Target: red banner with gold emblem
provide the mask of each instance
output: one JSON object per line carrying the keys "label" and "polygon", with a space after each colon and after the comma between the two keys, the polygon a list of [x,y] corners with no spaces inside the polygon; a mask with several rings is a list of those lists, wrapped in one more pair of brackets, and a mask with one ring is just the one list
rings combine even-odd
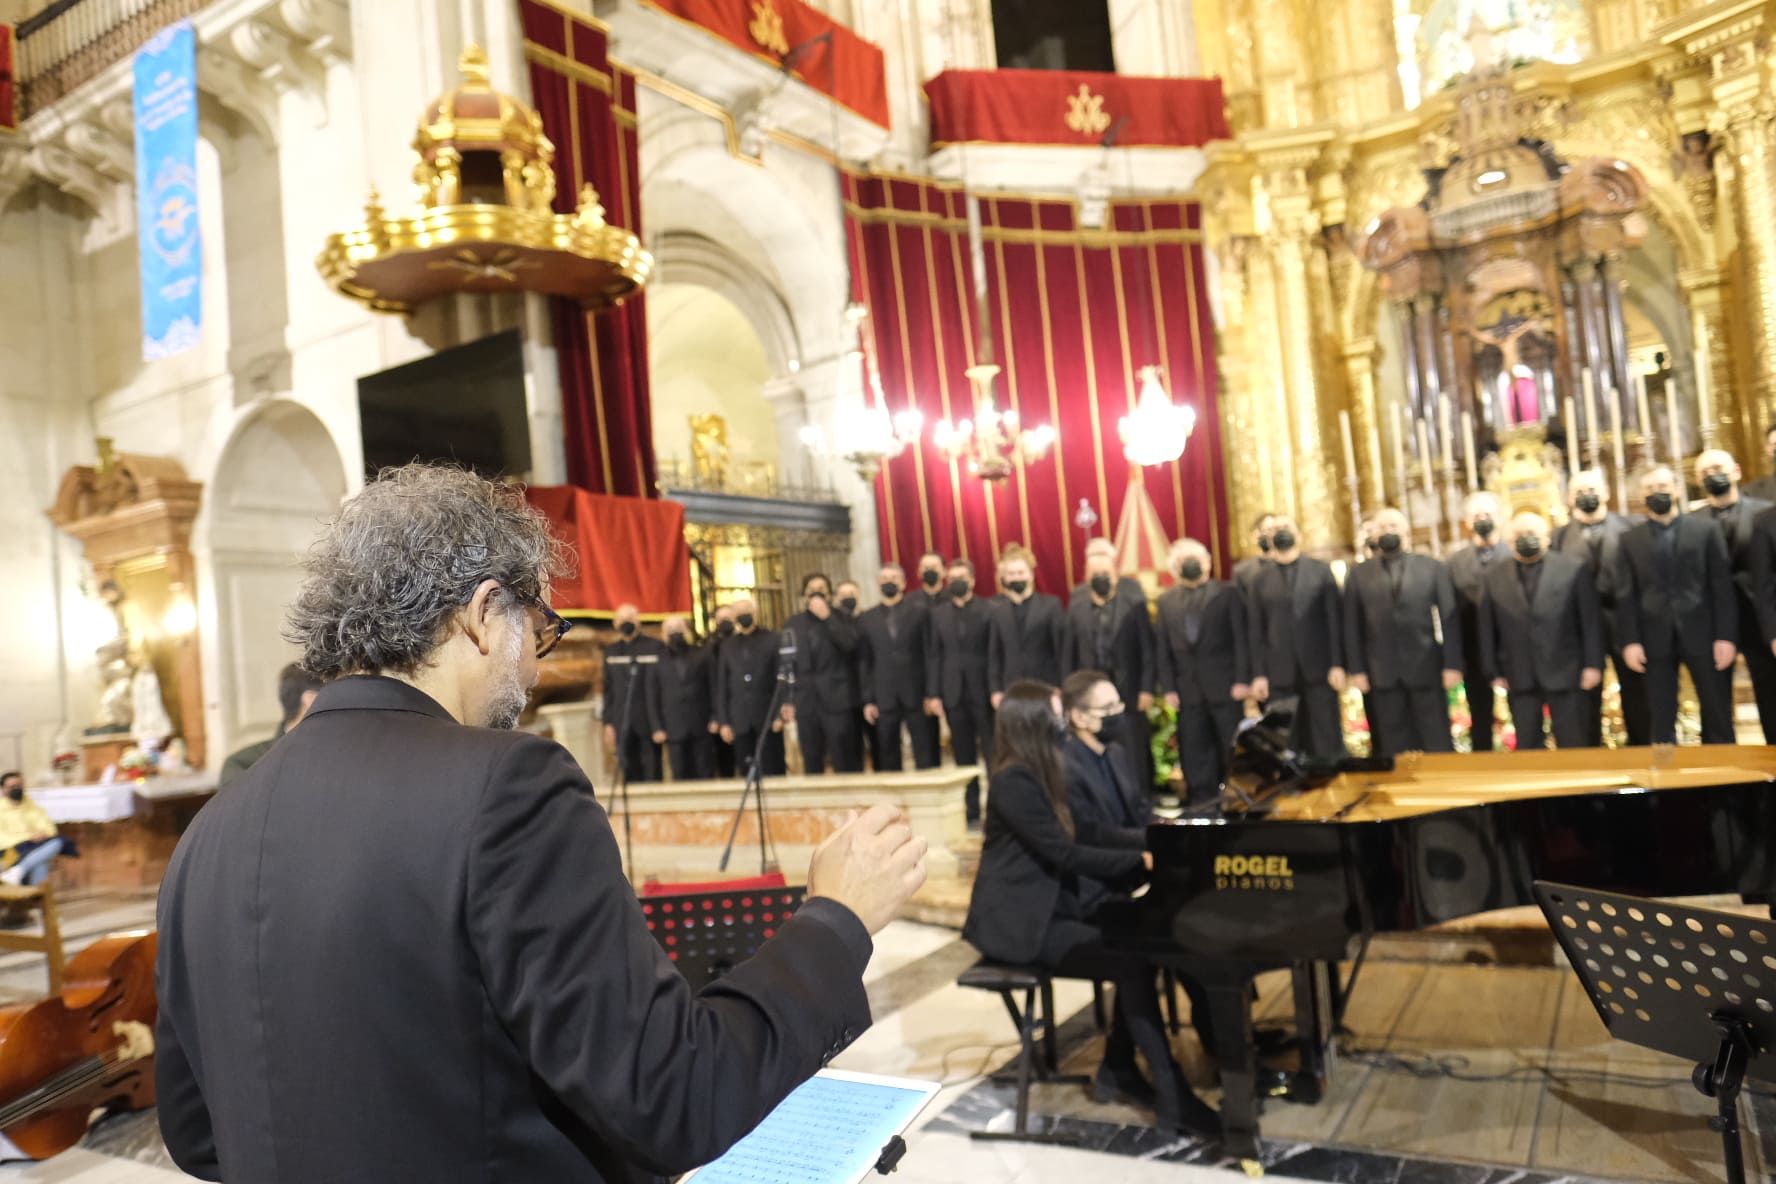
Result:
{"label": "red banner with gold emblem", "polygon": [[530,503],[549,518],[555,534],[574,549],[578,563],[572,576],[558,580],[552,590],[552,605],[566,616],[608,616],[622,604],[633,603],[647,616],[691,612],[690,557],[684,537],[685,513],[683,504],[666,500],[598,495],[572,486],[532,487],[526,491]]}
{"label": "red banner with gold emblem", "polygon": [[16,83],[15,79],[16,43],[15,30],[11,25],[0,23],[0,131],[16,131],[18,123]]}
{"label": "red banner with gold emblem", "polygon": [[800,0],[642,0],[648,7],[703,28],[746,52],[778,65],[793,54],[792,74],[812,88],[826,94],[851,111],[885,128],[891,126],[884,53],[879,47]]}
{"label": "red banner with gold emblem", "polygon": [[954,143],[982,142],[1051,145],[1097,145],[1114,129],[1114,145],[1192,147],[1229,137],[1221,80],[1133,77],[1091,72],[1007,69],[988,71],[946,71],[929,80],[924,87],[930,105],[931,147]]}

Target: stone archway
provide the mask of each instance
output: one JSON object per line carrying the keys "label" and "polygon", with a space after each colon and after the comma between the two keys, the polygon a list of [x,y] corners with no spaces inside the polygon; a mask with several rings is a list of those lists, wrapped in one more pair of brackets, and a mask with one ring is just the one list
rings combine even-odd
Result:
{"label": "stone archway", "polygon": [[200,558],[209,567],[204,625],[216,644],[206,647],[216,666],[205,678],[214,691],[211,730],[217,760],[242,744],[270,737],[280,720],[275,686],[279,669],[297,655],[281,637],[285,610],[301,586],[301,558],[322,524],[336,512],[347,491],[347,478],[339,449],[319,418],[299,403],[281,399],[264,402],[238,424],[223,449],[209,486],[206,539]]}

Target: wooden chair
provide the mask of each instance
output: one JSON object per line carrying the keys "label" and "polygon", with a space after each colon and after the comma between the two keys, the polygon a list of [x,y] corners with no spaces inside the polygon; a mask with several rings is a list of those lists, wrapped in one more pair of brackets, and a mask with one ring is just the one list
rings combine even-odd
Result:
{"label": "wooden chair", "polygon": [[12,950],[45,954],[50,995],[60,995],[63,983],[64,953],[57,909],[52,888],[47,882],[38,886],[13,886],[0,884],[0,906],[37,910],[41,915],[41,932],[0,930],[0,950]]}

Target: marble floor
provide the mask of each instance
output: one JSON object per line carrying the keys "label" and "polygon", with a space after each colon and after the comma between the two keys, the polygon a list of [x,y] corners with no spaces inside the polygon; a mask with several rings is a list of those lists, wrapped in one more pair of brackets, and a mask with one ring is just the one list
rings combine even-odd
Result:
{"label": "marble floor", "polygon": [[[920,1121],[895,1178],[903,1184],[1077,1184],[1081,1181],[1224,1181],[1261,1173],[1270,1179],[1367,1184],[1558,1184],[1565,1181],[1705,1182],[1722,1180],[1718,1139],[1704,1125],[1710,1109],[1690,1087],[1684,1063],[1610,1041],[1569,974],[1553,968],[1374,963],[1364,971],[1346,1020],[1351,1030],[1324,1102],[1312,1107],[1272,1103],[1265,1116],[1261,1164],[1228,1162],[1198,1140],[1157,1136],[1138,1110],[1092,1103],[1078,1086],[1038,1086],[1033,1121],[1075,1146],[976,1142],[969,1131],[1009,1127],[1012,1090],[987,1078],[1015,1052],[1015,1037],[997,997],[953,985],[975,955],[950,929],[900,921],[881,934],[867,980],[876,1024],[835,1063],[836,1067],[938,1080],[944,1087]],[[82,1147],[44,1163],[0,1165],[0,1181],[131,1184],[183,1179],[167,1160],[150,1112],[109,1118],[94,1128]],[[1055,984],[1065,1068],[1089,1072],[1101,1050],[1084,982]],[[71,950],[105,932],[151,922],[152,901],[101,897],[65,909]],[[27,955],[0,957],[0,1002],[31,997],[42,990],[42,962]],[[1176,1039],[1179,1055],[1207,1098],[1214,1099],[1213,1072],[1187,1030]],[[1259,1020],[1280,1022],[1286,1005],[1280,975],[1260,983]],[[1776,1097],[1757,1097],[1746,1108],[1746,1121],[1757,1134],[1776,1134]],[[1754,1137],[1747,1140],[1754,1179],[1767,1180],[1776,1157]]]}

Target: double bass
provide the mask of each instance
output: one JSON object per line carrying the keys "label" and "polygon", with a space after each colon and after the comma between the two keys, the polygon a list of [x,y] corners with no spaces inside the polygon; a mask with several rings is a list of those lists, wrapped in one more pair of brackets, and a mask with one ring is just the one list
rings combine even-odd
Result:
{"label": "double bass", "polygon": [[95,1109],[142,1109],[154,1105],[153,1028],[157,1013],[155,986],[156,932],[148,931],[110,935],[89,946],[66,964],[63,992],[35,1002],[0,1008],[0,1132],[22,1152],[36,1159],[48,1158],[77,1144],[86,1132]]}

